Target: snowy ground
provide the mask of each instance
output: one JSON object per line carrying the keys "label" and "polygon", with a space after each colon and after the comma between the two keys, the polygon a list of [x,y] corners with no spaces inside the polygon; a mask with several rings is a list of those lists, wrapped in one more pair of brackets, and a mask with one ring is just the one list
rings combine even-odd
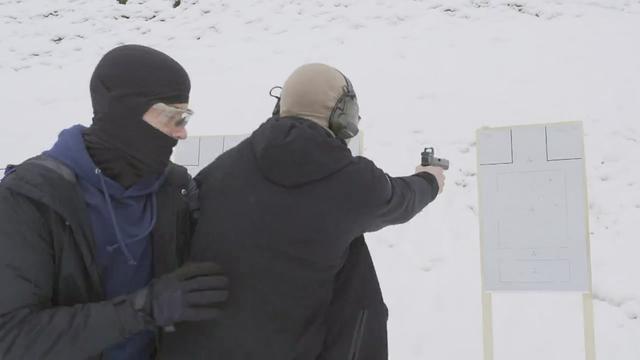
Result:
{"label": "snowy ground", "polygon": [[[639,0],[420,0],[334,0],[330,1],[276,0],[185,0],[174,10],[171,0],[131,1],[125,6],[106,0],[0,0],[0,93],[4,122],[0,143],[0,164],[15,163],[48,147],[60,129],[75,123],[90,123],[88,79],[100,55],[117,44],[140,43],[164,50],[184,64],[193,79],[192,106],[198,114],[190,126],[191,134],[236,134],[249,132],[269,115],[274,103],[266,94],[271,86],[280,84],[297,65],[315,60],[335,65],[350,76],[358,93],[364,120],[365,154],[393,175],[408,175],[418,162],[423,145],[432,145],[452,162],[445,194],[409,224],[368,235],[390,311],[390,343],[392,360],[455,359],[482,359],[480,279],[474,132],[479,127],[576,120],[585,122],[597,347],[599,360],[640,360],[640,250],[638,224],[640,217],[640,9]],[[580,359],[582,341],[580,297],[576,294],[507,295],[495,298],[496,359]]]}

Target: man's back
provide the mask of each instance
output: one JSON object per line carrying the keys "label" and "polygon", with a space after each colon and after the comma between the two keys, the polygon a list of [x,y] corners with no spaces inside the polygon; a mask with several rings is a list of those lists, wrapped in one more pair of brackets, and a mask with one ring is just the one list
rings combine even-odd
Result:
{"label": "man's back", "polygon": [[[193,240],[194,260],[214,260],[219,262],[231,278],[231,295],[225,314],[215,322],[179,326],[176,334],[167,337],[161,354],[163,358],[180,358],[261,359],[315,359],[322,350],[325,337],[327,312],[333,295],[334,279],[344,262],[351,241],[362,233],[378,229],[389,224],[407,221],[433,198],[436,192],[429,183],[418,176],[391,180],[366,159],[352,157],[346,145],[313,122],[297,118],[276,118],[268,121],[248,139],[222,156],[196,177],[200,187],[200,223]],[[417,198],[408,202],[408,196]]]}

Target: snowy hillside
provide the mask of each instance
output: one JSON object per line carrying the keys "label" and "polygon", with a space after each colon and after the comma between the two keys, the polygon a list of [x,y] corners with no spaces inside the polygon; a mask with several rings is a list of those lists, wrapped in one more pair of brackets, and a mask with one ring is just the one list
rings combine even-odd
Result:
{"label": "snowy hillside", "polygon": [[[0,138],[0,166],[20,161],[51,146],[59,130],[75,123],[90,123],[89,75],[102,54],[118,44],[139,43],[163,50],[181,62],[191,75],[193,85],[191,106],[197,113],[189,128],[191,134],[246,134],[268,117],[274,105],[267,91],[282,82],[294,68],[308,61],[324,62],[340,68],[351,78],[358,94],[363,118],[364,154],[394,176],[411,174],[425,145],[435,146],[438,155],[452,160],[444,195],[410,223],[368,235],[390,313],[390,357],[394,360],[478,360],[482,358],[479,243],[477,210],[475,130],[480,127],[583,120],[586,136],[597,354],[603,360],[640,360],[640,57],[640,0],[343,0],[321,1],[287,0],[185,0],[174,9],[172,0],[131,0],[124,6],[113,0],[0,0],[0,101],[3,117]],[[582,345],[581,302],[577,294],[507,295],[495,297],[496,360],[579,359]]]}

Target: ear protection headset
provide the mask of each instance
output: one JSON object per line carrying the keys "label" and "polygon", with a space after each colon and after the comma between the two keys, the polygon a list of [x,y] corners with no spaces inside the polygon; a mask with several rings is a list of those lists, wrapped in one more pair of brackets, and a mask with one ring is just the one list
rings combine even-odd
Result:
{"label": "ear protection headset", "polygon": [[[359,108],[356,95],[351,82],[347,77],[342,74],[346,82],[342,95],[337,100],[329,116],[329,129],[340,139],[347,140],[356,136],[359,132],[358,125],[360,119],[359,112]],[[270,90],[270,95],[278,100],[277,101],[273,111],[273,116],[279,116],[280,112],[280,96],[274,95],[273,92],[276,89],[283,89],[279,85]]]}

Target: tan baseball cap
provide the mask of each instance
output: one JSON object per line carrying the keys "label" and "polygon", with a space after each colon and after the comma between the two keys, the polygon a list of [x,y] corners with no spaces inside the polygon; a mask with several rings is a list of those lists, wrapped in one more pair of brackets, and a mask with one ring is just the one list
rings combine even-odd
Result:
{"label": "tan baseball cap", "polygon": [[280,116],[294,116],[304,118],[313,121],[326,128],[329,129],[329,119],[335,105],[339,98],[343,95],[344,89],[347,84],[344,75],[336,69],[330,66],[319,63],[310,63],[300,67],[293,72],[286,81],[281,92],[280,109]]}

